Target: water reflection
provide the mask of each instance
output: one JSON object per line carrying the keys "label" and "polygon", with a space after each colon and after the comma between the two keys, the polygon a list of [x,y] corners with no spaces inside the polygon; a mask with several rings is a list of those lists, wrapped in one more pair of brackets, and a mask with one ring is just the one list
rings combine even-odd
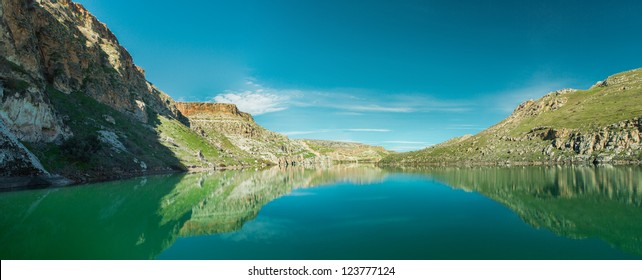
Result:
{"label": "water reflection", "polygon": [[449,167],[417,169],[413,168],[395,171],[420,173],[458,189],[477,192],[505,205],[515,212],[527,223],[536,228],[545,228],[559,235],[576,239],[597,237],[625,251],[642,256],[642,166],[604,167],[584,166],[557,166],[555,167],[475,167],[465,168]]}
{"label": "water reflection", "polygon": [[341,165],[317,170],[298,168],[280,169],[276,168],[262,171],[247,170],[161,176],[65,188],[0,193],[0,259],[151,259],[173,244],[177,237],[220,233],[238,230],[246,221],[254,219],[263,205],[296,189],[331,184],[343,181],[355,184],[367,184],[384,180],[386,173],[379,168],[361,165]]}
{"label": "water reflection", "polygon": [[343,181],[353,184],[369,184],[379,181],[383,181],[385,174],[381,169],[364,165],[340,165],[322,169],[288,168],[274,168],[258,172],[234,171],[221,173],[199,174],[194,174],[183,179],[172,192],[163,199],[160,212],[164,222],[175,219],[191,211],[190,219],[184,224],[180,231],[181,236],[188,236],[212,234],[234,231],[240,229],[244,223],[255,218],[261,207],[274,199],[289,193],[296,188],[305,188],[331,184]]}
{"label": "water reflection", "polygon": [[[508,211],[489,200],[476,201],[474,196],[459,195],[440,183],[465,191],[479,193],[506,206],[532,227],[548,229],[558,235],[575,239],[598,238],[624,251],[642,256],[642,166],[618,167],[491,167],[406,169],[384,170],[373,166],[357,165],[338,165],[326,169],[276,168],[261,171],[247,170],[161,176],[66,188],[0,193],[0,259],[153,259],[183,238],[222,234],[231,238],[246,235],[257,238],[273,238],[264,223],[270,218],[256,219],[264,205],[297,189],[336,184],[342,182],[348,185],[341,188],[310,190],[319,194],[316,200],[290,197],[278,203],[283,209],[302,210],[298,214],[286,211],[279,217],[288,219],[287,231],[299,233],[298,246],[308,246],[309,252],[327,252],[326,258],[345,257],[348,252],[352,258],[494,258],[529,256],[527,250],[537,250],[528,244],[531,232],[514,240],[517,248],[508,247],[493,238],[488,228],[497,215]],[[367,240],[383,244],[390,240],[398,240],[384,251],[367,251],[371,246]],[[504,236],[521,226],[533,230],[514,217],[518,226],[506,224],[498,235]],[[489,251],[470,248],[478,243],[494,247]],[[472,209],[491,209],[488,213],[466,213]],[[300,205],[301,201],[316,202],[317,208]],[[377,186],[365,190],[351,187],[355,185]],[[311,222],[309,217],[324,219],[322,223]],[[300,256],[293,251],[281,256]],[[464,203],[477,203],[471,208],[465,207]],[[321,239],[334,238],[329,245]],[[265,245],[268,256],[273,248]],[[473,244],[466,244],[466,233]],[[351,246],[362,249],[350,251]],[[409,172],[420,176],[407,176]],[[325,230],[321,237],[318,230]],[[336,250],[328,249],[336,244]]]}

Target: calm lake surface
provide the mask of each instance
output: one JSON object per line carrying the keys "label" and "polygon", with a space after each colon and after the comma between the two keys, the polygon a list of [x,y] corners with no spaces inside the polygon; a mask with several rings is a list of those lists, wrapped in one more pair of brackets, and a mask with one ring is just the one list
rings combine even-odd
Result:
{"label": "calm lake surface", "polygon": [[642,259],[642,166],[614,167],[573,166],[557,167],[494,167],[406,169],[390,170],[360,165],[339,165],[325,169],[274,169],[258,171],[237,171],[159,176],[72,187],[0,193],[0,258],[5,259]]}

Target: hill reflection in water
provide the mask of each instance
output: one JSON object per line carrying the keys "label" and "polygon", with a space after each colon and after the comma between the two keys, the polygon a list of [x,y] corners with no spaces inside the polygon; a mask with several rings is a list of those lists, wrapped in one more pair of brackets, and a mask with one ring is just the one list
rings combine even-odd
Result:
{"label": "hill reflection in water", "polygon": [[247,170],[157,176],[73,187],[0,193],[0,259],[137,259],[176,258],[251,259],[255,258],[296,259],[432,259],[629,258],[642,255],[642,166],[611,167],[575,166],[549,167],[451,167],[416,169],[383,169],[366,165],[338,165],[323,169],[289,168],[285,169]]}
{"label": "hill reflection in water", "polygon": [[360,165],[338,165],[326,169],[276,168],[261,171],[245,170],[157,176],[71,187],[0,193],[0,259],[152,259],[175,242],[178,237],[220,233],[237,230],[246,222],[254,218],[264,204],[297,188],[313,187],[343,181],[359,184],[365,184],[382,180],[386,175],[381,169]]}
{"label": "hill reflection in water", "polygon": [[478,192],[506,206],[516,213],[527,223],[536,228],[545,228],[561,236],[577,239],[597,237],[625,251],[642,256],[642,166],[536,166],[534,167],[455,167],[411,168],[396,171],[419,173],[457,189]]}

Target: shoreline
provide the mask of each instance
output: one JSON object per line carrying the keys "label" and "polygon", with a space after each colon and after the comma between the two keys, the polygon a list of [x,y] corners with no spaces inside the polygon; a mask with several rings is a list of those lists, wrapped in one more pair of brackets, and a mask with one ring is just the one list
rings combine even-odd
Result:
{"label": "shoreline", "polygon": [[516,162],[508,161],[496,161],[492,162],[478,161],[439,162],[426,162],[404,163],[377,163],[377,166],[384,167],[423,167],[421,166],[430,167],[468,167],[491,166],[501,166],[505,167],[516,166],[570,166],[574,165],[579,166],[613,166],[636,165],[642,165],[642,161],[636,160],[615,160],[617,161],[603,162],[573,161],[514,161]]}
{"label": "shoreline", "polygon": [[35,176],[11,177],[0,177],[0,192],[8,192],[39,189],[76,186],[88,184],[115,181],[150,176],[185,173],[184,174],[214,171],[239,170],[251,168],[265,168],[270,166],[227,166],[225,167],[214,167],[210,168],[200,167],[186,168],[185,170],[167,169],[155,170],[140,172],[123,173],[111,176],[100,176],[92,177],[87,179],[75,180],[70,179],[61,175],[55,174],[48,176],[39,175]]}
{"label": "shoreline", "polygon": [[[263,169],[271,167],[276,165],[262,165],[258,166],[237,166],[215,167],[210,168],[202,167],[191,167],[184,170],[156,170],[123,174],[112,176],[95,177],[85,180],[75,181],[66,177],[56,174],[48,176],[0,177],[0,192],[8,192],[50,188],[77,186],[87,184],[115,181],[150,176],[174,174],[185,174],[215,171],[241,170],[253,168]],[[605,163],[554,161],[531,161],[521,162],[427,162],[395,164],[377,163],[372,162],[363,164],[373,164],[378,167],[387,168],[410,168],[433,167],[487,167],[540,166],[593,166],[597,167],[604,166],[642,166],[642,161],[616,161]],[[340,165],[343,162],[335,162]]]}

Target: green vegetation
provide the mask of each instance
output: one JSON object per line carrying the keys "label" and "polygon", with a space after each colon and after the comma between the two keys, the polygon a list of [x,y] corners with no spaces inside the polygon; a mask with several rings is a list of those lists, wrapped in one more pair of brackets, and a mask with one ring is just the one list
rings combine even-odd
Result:
{"label": "green vegetation", "polygon": [[0,63],[2,63],[4,65],[8,65],[10,70],[20,73],[27,76],[31,77],[31,74],[27,71],[21,66],[9,60],[2,56],[0,56]]}
{"label": "green vegetation", "polygon": [[28,89],[30,84],[26,81],[18,79],[9,78],[6,82],[4,86],[7,87],[5,88],[14,92],[21,92],[27,89]]}
{"label": "green vegetation", "polygon": [[314,141],[305,141],[308,146],[313,150],[321,154],[325,155],[329,153],[334,152],[337,150],[335,149],[327,146],[323,146]]}
{"label": "green vegetation", "polygon": [[457,138],[423,150],[391,155],[382,160],[382,164],[391,165],[491,164],[516,163],[521,164],[563,162],[593,162],[601,156],[612,157],[609,161],[632,162],[640,160],[637,136],[639,132],[639,120],[642,116],[642,68],[612,75],[606,81],[587,90],[554,92],[546,95],[539,100],[526,102],[508,118],[476,135]]}
{"label": "green vegetation", "polygon": [[329,157],[336,162],[377,162],[391,153],[382,147],[366,145],[365,144],[322,140],[302,140],[308,147],[317,153]]}
{"label": "green vegetation", "polygon": [[103,144],[96,135],[88,135],[83,138],[76,137],[72,137],[63,142],[63,143],[60,147],[61,154],[73,161],[88,162],[92,160],[92,154],[99,152],[103,148]]}
{"label": "green vegetation", "polygon": [[42,144],[30,144],[29,148],[41,161],[47,170],[80,181],[99,179],[109,179],[151,172],[166,172],[172,170],[178,171],[190,168],[215,168],[256,164],[251,157],[240,157],[224,152],[232,144],[220,134],[219,139],[223,147],[219,147],[178,121],[148,111],[149,124],[142,123],[127,115],[97,101],[81,92],[63,93],[49,86],[47,92],[54,107],[74,135],[60,143]]}
{"label": "green vegetation", "polygon": [[[557,110],[544,112],[532,118],[525,119],[512,131],[512,135],[518,135],[526,133],[535,127],[544,126],[559,128],[576,129],[584,131],[594,130],[620,121],[625,120],[642,115],[642,81],[638,84],[630,85],[631,89],[624,89],[630,84],[602,87],[597,87],[584,91],[577,91],[572,93],[564,94],[567,99],[566,104]],[[642,70],[639,70],[638,74],[642,80]]]}
{"label": "green vegetation", "polygon": [[222,144],[220,149],[212,144],[213,140],[201,136],[175,119],[169,119],[162,116],[158,116],[159,122],[157,128],[161,138],[164,138],[163,143],[168,148],[187,166],[201,166],[204,161],[212,163],[212,167],[218,167],[248,165],[254,164],[254,159],[248,156],[242,157],[225,152],[235,148],[225,136],[219,134],[214,136]]}

